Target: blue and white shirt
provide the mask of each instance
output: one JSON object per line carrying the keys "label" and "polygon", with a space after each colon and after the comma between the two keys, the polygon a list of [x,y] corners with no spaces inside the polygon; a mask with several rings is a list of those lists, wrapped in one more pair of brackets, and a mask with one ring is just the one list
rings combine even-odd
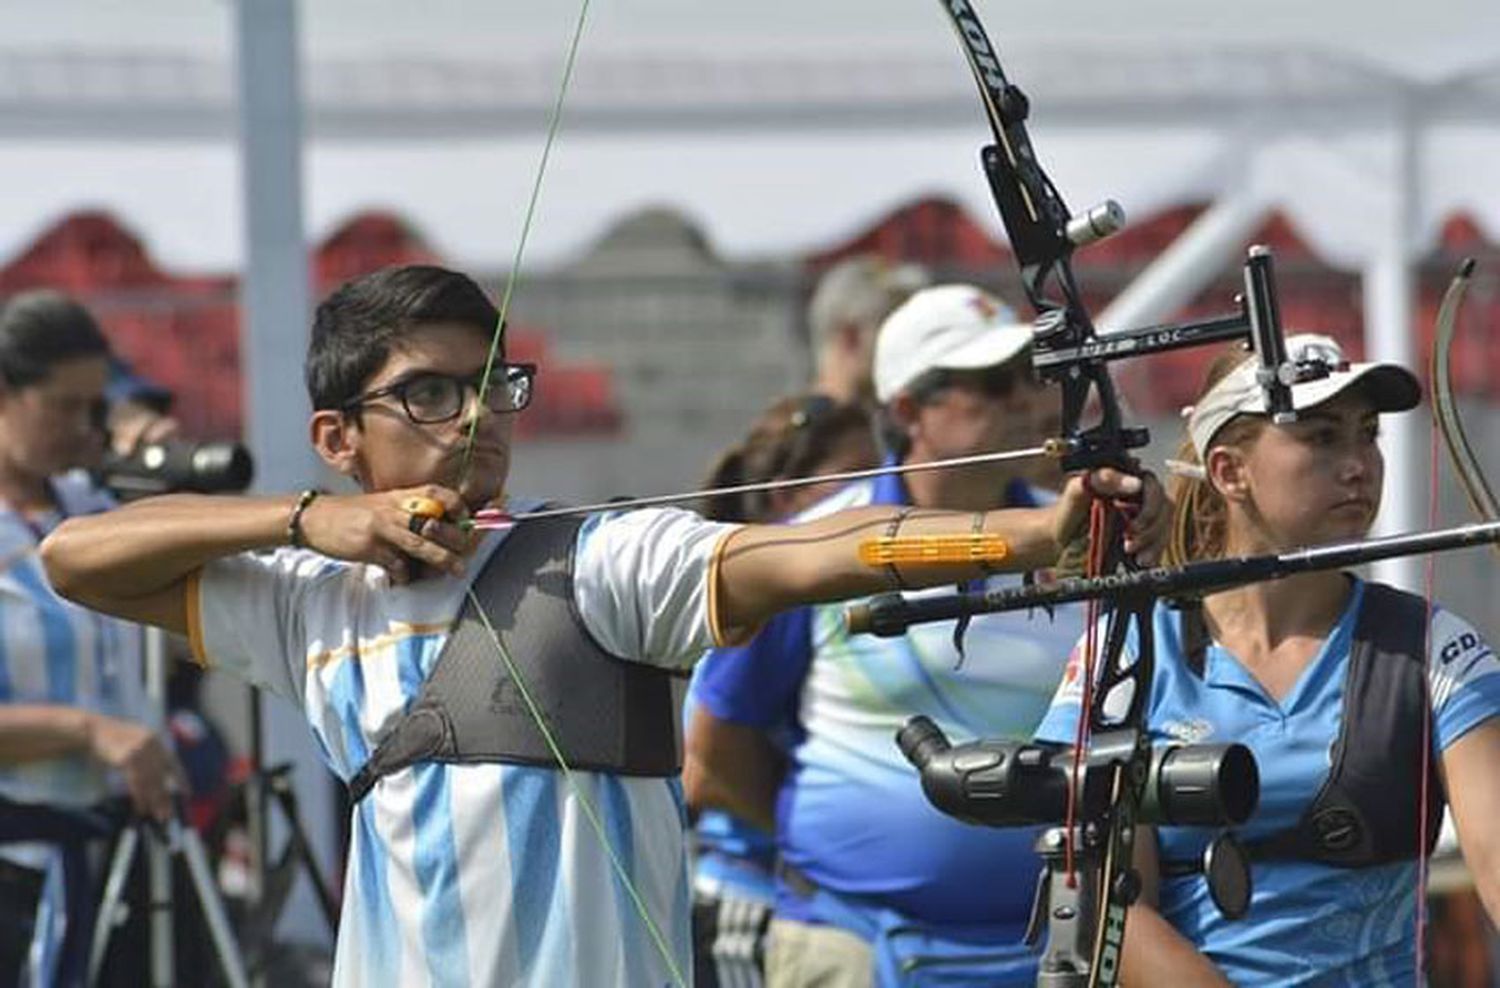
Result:
{"label": "blue and white shirt", "polygon": [[[848,635],[842,603],[796,609],[771,620],[748,647],[716,650],[701,666],[695,699],[721,720],[764,728],[794,720],[802,737],[791,748],[788,775],[777,800],[778,842],[782,857],[820,888],[931,924],[998,927],[1019,942],[1030,907],[1038,871],[1033,830],[981,828],[958,822],[934,809],[922,795],[918,774],[897,749],[895,735],[913,715],[924,714],[938,723],[956,744],[980,738],[1029,739],[1058,684],[1067,655],[1082,626],[1082,609],[1065,606],[1055,615],[1000,614],[975,617],[964,638],[964,658],[955,650],[953,621],[918,625],[901,638]],[[807,512],[803,518],[866,505],[909,503],[903,483],[893,475],[851,484]],[[784,888],[776,906],[779,915],[816,922],[831,921]],[[992,577],[993,587],[1018,583],[1020,576]],[[1010,503],[1029,503],[1018,489]]]}
{"label": "blue and white shirt", "polygon": [[[1416,861],[1348,869],[1301,860],[1259,862],[1252,867],[1253,894],[1248,914],[1238,921],[1225,920],[1213,905],[1201,875],[1162,879],[1160,913],[1238,985],[1294,985],[1365,986],[1414,983]],[[1231,653],[1215,643],[1206,651],[1203,677],[1196,676],[1185,664],[1179,613],[1158,603],[1153,614],[1157,665],[1147,717],[1153,743],[1243,743],[1251,749],[1261,774],[1259,809],[1238,833],[1250,842],[1293,827],[1318,792],[1330,768],[1330,754],[1345,715],[1343,689],[1364,583],[1353,577],[1352,592],[1342,616],[1290,692],[1278,703]],[[1500,663],[1490,645],[1462,618],[1435,607],[1430,634],[1430,681],[1435,751],[1443,751],[1480,724],[1500,714]],[[1072,744],[1079,711],[1082,676],[1070,673],[1037,737]],[[1163,860],[1199,857],[1213,833],[1203,829],[1163,827],[1157,831]],[[1410,803],[1414,819],[1418,812],[1414,792],[1393,795]],[[1136,655],[1133,629],[1126,645],[1128,663]]]}
{"label": "blue and white shirt", "polygon": [[[63,705],[136,720],[146,713],[141,677],[141,628],[86,609],[58,596],[50,587],[36,550],[41,538],[66,517],[105,511],[115,503],[80,472],[53,478],[52,489],[61,510],[26,517],[0,503],[0,703]],[[0,792],[16,800],[78,806],[98,801],[110,792],[108,770],[85,755],[0,767]]]}
{"label": "blue and white shirt", "polygon": [[[76,472],[52,478],[52,491],[60,510],[25,516],[0,503],[0,704],[34,704],[67,706],[130,720],[144,720],[147,711],[141,677],[141,628],[91,611],[59,597],[50,587],[36,550],[41,538],[66,517],[104,511],[115,504],[108,494],[93,486],[85,473]],[[84,806],[108,796],[115,781],[101,764],[82,754],[0,767],[0,793],[18,801],[67,806]],[[31,964],[37,983],[49,983],[63,931],[60,869],[54,847],[43,844],[2,844],[0,857],[49,873],[39,912]]]}
{"label": "blue and white shirt", "polygon": [[[557,769],[513,765],[423,763],[385,777],[355,809],[333,980],[339,986],[580,985],[672,986],[691,976],[690,909],[684,807],[679,780],[576,771],[571,785]],[[196,652],[210,667],[227,669],[302,706],[329,767],[346,782],[363,765],[383,728],[406,709],[430,674],[468,584],[506,535],[494,532],[470,562],[465,578],[439,577],[393,587],[378,568],[335,561],[304,549],[234,556],[205,566],[190,596],[191,638]],[[657,510],[590,517],[580,531],[574,560],[577,610],[601,647],[624,658],[685,669],[714,643],[710,589],[719,546],[733,526],[708,523],[685,511]],[[649,926],[608,860],[615,853],[644,907]],[[597,811],[610,848],[597,835],[573,787]]]}

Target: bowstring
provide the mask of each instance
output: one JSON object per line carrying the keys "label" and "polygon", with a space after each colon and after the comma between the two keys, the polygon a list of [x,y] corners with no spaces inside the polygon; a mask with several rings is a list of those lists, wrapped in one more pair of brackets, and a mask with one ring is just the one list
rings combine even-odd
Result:
{"label": "bowstring", "polygon": [[[1427,924],[1426,891],[1428,880],[1428,806],[1430,779],[1432,715],[1430,668],[1432,644],[1432,627],[1435,605],[1436,554],[1428,553],[1423,562],[1424,626],[1422,638],[1422,708],[1420,757],[1421,763],[1418,808],[1418,834],[1415,917],[1415,984],[1421,984],[1425,958],[1425,935]],[[1439,499],[1440,492],[1439,429],[1438,415],[1434,414],[1431,424],[1430,446],[1428,529],[1436,529],[1441,514]]]}
{"label": "bowstring", "polygon": [[652,919],[643,899],[608,836],[603,822],[596,808],[583,791],[543,713],[528,689],[517,665],[491,622],[485,609],[471,586],[467,591],[470,602],[492,640],[535,723],[566,781],[569,790],[576,800],[603,847],[612,869],[624,887],[678,988],[687,988],[687,984],[675,961],[660,929]]}
{"label": "bowstring", "polygon": [[521,266],[535,215],[545,174],[560,125],[562,115],[590,5],[590,0],[582,0],[565,59],[561,82],[551,112],[540,160],[531,189],[518,240],[498,310],[497,322],[477,393],[475,414],[470,423],[464,449],[459,487],[463,487],[469,476],[472,465],[472,457],[481,411],[484,407],[494,363],[503,343],[507,316],[520,275]]}
{"label": "bowstring", "polygon": [[[545,175],[560,124],[591,2],[582,0],[571,36],[556,98],[552,106],[545,140],[523,219],[522,226],[498,310],[497,320],[475,400],[475,411],[468,427],[458,487],[462,490],[471,474],[477,429],[486,401],[495,362],[503,343],[507,317],[520,276],[521,267],[535,216]],[[569,791],[578,804],[602,846],[614,874],[621,883],[678,988],[688,986],[658,925],[654,922],[639,891],[609,837],[597,808],[585,793],[538,705],[534,700],[519,669],[489,619],[471,584],[466,593],[525,703],[564,779]]]}

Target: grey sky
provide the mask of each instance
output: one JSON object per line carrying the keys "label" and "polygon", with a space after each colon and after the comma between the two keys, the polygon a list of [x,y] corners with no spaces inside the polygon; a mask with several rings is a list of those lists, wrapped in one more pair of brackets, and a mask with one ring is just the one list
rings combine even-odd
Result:
{"label": "grey sky", "polygon": [[[1375,0],[1260,0],[1254,3],[1209,0],[1034,0],[1024,3],[989,0],[978,8],[1002,47],[1034,41],[1142,45],[1210,40],[1217,44],[1314,46],[1368,57],[1406,73],[1429,76],[1500,62],[1500,3],[1495,0],[1432,0],[1418,5]],[[934,0],[757,0],[733,3],[710,0],[593,0],[586,50],[650,49],[706,51],[718,46],[758,50],[833,46],[847,53],[855,46],[911,52],[936,51],[953,44]],[[560,48],[578,5],[571,0],[303,0],[304,49],[311,54],[434,53],[505,59],[510,52]],[[89,48],[227,52],[232,0],[6,0],[0,10],[4,48]]]}

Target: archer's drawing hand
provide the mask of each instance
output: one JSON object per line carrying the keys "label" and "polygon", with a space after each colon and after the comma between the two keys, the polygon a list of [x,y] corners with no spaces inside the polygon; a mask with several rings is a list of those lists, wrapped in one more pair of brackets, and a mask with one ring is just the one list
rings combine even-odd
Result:
{"label": "archer's drawing hand", "polygon": [[142,724],[98,714],[89,716],[87,724],[89,752],[95,760],[121,773],[134,809],[139,814],[164,822],[171,818],[173,810],[173,792],[186,790],[183,772],[175,756],[155,733]]}
{"label": "archer's drawing hand", "polygon": [[1171,520],[1170,503],[1155,476],[1148,472],[1136,476],[1113,468],[1101,468],[1087,474],[1070,477],[1057,502],[1053,533],[1060,548],[1087,536],[1090,504],[1094,498],[1104,499],[1124,517],[1126,525],[1124,549],[1142,565],[1151,566],[1157,562],[1169,539]]}
{"label": "archer's drawing hand", "polygon": [[[393,584],[406,584],[426,571],[462,575],[465,557],[477,543],[479,537],[460,526],[468,517],[468,507],[455,491],[435,484],[367,494],[319,497],[308,506],[302,517],[304,540],[310,548],[339,559],[374,564],[385,569]],[[423,502],[434,507],[432,511],[412,509]],[[436,507],[442,507],[442,516],[435,516]]]}

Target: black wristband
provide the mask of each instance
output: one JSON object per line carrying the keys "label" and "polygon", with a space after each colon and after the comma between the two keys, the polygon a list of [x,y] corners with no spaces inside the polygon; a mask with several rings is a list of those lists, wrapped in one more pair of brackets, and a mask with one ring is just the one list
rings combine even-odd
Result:
{"label": "black wristband", "polygon": [[301,492],[288,520],[287,529],[287,538],[290,545],[296,548],[302,548],[306,546],[302,525],[302,518],[305,511],[322,492],[316,489],[308,489]]}

